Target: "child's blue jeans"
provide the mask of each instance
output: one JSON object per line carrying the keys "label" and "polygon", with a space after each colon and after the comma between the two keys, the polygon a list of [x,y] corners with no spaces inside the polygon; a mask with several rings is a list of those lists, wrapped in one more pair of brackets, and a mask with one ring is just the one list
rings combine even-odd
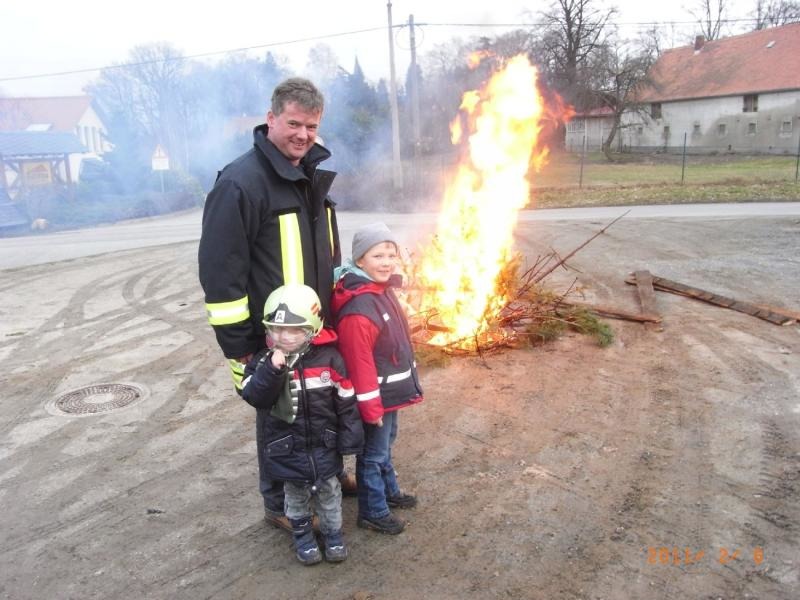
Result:
{"label": "child's blue jeans", "polygon": [[334,476],[328,479],[319,481],[316,493],[312,493],[312,485],[288,481],[284,483],[285,497],[285,514],[290,519],[297,519],[310,518],[312,514],[312,501],[315,506],[320,523],[320,530],[325,536],[342,530],[342,515],[341,504],[342,498],[340,481]]}
{"label": "child's blue jeans", "polygon": [[384,413],[382,427],[364,423],[365,443],[363,453],[356,457],[356,476],[358,487],[358,507],[360,516],[372,519],[385,517],[390,511],[386,500],[387,496],[394,496],[400,493],[392,461],[391,452],[398,430],[398,411]]}

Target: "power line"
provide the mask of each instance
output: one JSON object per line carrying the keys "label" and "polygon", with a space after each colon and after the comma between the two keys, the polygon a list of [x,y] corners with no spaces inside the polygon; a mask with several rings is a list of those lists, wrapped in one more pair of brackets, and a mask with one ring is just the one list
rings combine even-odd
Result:
{"label": "power line", "polygon": [[158,63],[163,63],[187,60],[254,50],[278,46],[288,45],[365,33],[377,31],[382,31],[386,28],[382,26],[370,28],[296,39],[225,50],[207,52],[184,56],[172,57],[136,62],[116,64],[97,67],[39,74],[0,78],[0,82],[15,81],[75,74],[89,73],[109,69],[119,69]]}
{"label": "power line", "polygon": [[[438,27],[466,27],[485,28],[508,27],[524,28],[529,27],[540,27],[551,23],[553,21],[540,21],[538,22],[516,23],[494,23],[490,24],[482,23],[435,23],[417,22],[415,25],[419,27],[423,26]],[[678,25],[695,25],[700,21],[696,19],[695,20],[681,21],[674,20],[666,21],[632,22],[614,22],[615,25],[624,26],[655,26]],[[724,24],[749,23],[753,23],[758,20],[754,18],[737,18],[733,19],[720,19],[719,22]]]}
{"label": "power line", "polygon": [[[284,41],[217,51],[212,51],[184,56],[172,57],[136,62],[116,64],[89,68],[0,78],[0,82],[18,81],[41,78],[89,73],[110,69],[120,69],[159,63],[173,62],[235,53],[274,47],[309,42],[385,30],[385,26],[375,27]],[[484,28],[515,28],[538,27],[545,25],[545,22],[512,23],[435,23],[417,22],[415,27],[461,27]],[[697,24],[697,19],[692,21],[634,22],[620,22],[615,24],[622,26],[651,26],[692,25]],[[722,19],[720,23],[732,23],[755,22],[757,19]],[[408,26],[405,24],[393,25],[392,29],[401,29]]]}

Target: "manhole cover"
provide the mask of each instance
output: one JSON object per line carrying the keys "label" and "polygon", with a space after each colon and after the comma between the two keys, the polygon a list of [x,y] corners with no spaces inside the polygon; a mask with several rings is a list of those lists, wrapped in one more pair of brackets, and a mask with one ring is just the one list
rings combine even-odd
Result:
{"label": "manhole cover", "polygon": [[146,396],[146,392],[141,386],[125,383],[110,383],[108,384],[97,384],[77,389],[63,394],[50,403],[48,407],[51,411],[59,414],[73,416],[83,416],[110,412],[133,404],[141,400]]}

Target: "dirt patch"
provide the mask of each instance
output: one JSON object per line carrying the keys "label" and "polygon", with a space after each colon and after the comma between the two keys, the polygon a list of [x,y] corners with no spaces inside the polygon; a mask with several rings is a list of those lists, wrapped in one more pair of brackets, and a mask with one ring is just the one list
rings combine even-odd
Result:
{"label": "dirt patch", "polygon": [[[615,343],[602,350],[576,332],[536,348],[452,361],[446,368],[424,371],[425,403],[402,412],[395,460],[401,483],[420,497],[420,507],[403,515],[412,522],[402,536],[383,536],[355,528],[355,501],[344,499],[345,527],[352,554],[347,563],[304,568],[293,560],[288,536],[263,524],[257,491],[252,409],[231,395],[228,378],[206,324],[195,273],[195,242],[6,271],[0,282],[1,423],[0,462],[1,596],[8,598],[451,598],[796,598],[800,593],[798,548],[800,460],[800,328],[776,326],[742,314],[659,292],[656,301],[665,321],[661,330],[615,320]],[[638,269],[745,300],[798,308],[800,222],[795,218],[622,220],[553,276],[553,286],[580,285],[587,300],[637,310],[635,293],[623,278]],[[45,403],[64,392],[99,382],[131,382],[148,390],[147,399],[130,407],[91,417],[73,418],[48,414]],[[600,222],[521,222],[517,245],[530,259],[552,247],[566,253],[601,227]],[[410,223],[398,231],[411,240],[419,226]]]}

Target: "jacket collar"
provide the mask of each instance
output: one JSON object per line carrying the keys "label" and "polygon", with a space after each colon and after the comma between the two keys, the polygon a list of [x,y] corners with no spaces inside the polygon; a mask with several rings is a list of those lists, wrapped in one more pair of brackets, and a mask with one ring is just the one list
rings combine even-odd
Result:
{"label": "jacket collar", "polygon": [[331,152],[316,142],[301,160],[300,164],[303,168],[303,172],[292,164],[267,137],[268,127],[265,123],[254,128],[254,145],[271,164],[279,176],[290,181],[297,181],[309,178],[302,173],[314,172],[319,163],[331,157]]}
{"label": "jacket collar", "polygon": [[335,285],[333,294],[331,300],[331,306],[334,314],[338,313],[345,304],[355,297],[364,294],[373,294],[380,295],[385,294],[388,288],[400,288],[402,285],[402,275],[394,273],[386,283],[378,283],[368,278],[362,277],[351,271],[342,275]]}

